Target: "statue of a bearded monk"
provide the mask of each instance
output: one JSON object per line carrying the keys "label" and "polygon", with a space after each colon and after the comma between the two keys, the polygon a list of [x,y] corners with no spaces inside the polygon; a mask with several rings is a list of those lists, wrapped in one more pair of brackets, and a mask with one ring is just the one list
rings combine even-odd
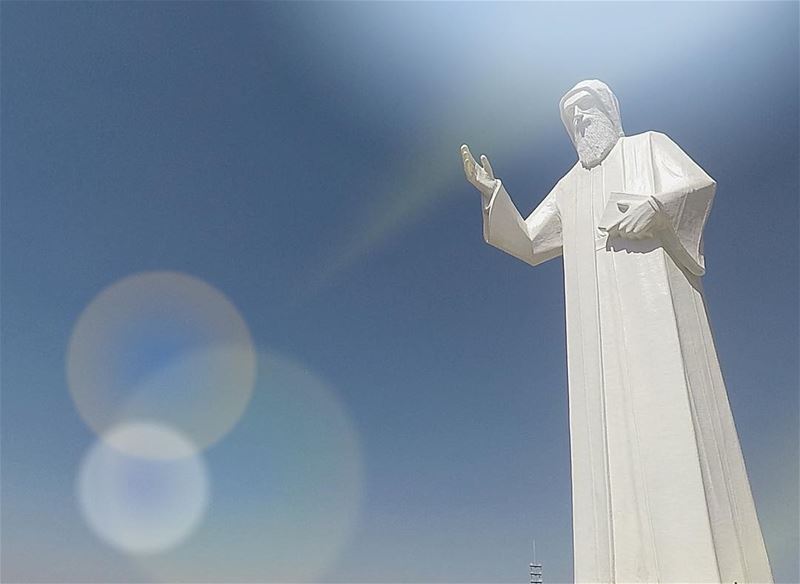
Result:
{"label": "statue of a bearded monk", "polygon": [[708,320],[700,278],[705,272],[702,236],[715,191],[715,182],[666,135],[654,131],[628,137],[623,134],[617,98],[603,82],[590,80],[579,83],[561,99],[561,116],[580,159],[526,219],[522,218],[484,155],[479,166],[465,145],[461,152],[468,180],[482,193],[484,237],[488,243],[532,265],[563,255],[565,277],[574,543],[575,582],[620,583],[647,582],[772,582],[771,572]]}

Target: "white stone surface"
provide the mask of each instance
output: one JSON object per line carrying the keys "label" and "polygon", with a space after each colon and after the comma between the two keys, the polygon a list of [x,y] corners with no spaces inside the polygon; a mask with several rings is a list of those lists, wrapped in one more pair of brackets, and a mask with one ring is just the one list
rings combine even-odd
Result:
{"label": "white stone surface", "polygon": [[523,219],[484,155],[478,165],[465,145],[461,148],[467,178],[483,195],[484,238],[490,244],[534,266],[563,254],[566,298],[575,582],[739,582],[772,582],[772,576],[708,320],[700,277],[705,273],[702,236],[717,184],[665,134],[653,132],[624,137],[617,100],[606,84],[592,79],[577,84],[561,101],[562,118],[580,159],[527,218]]}

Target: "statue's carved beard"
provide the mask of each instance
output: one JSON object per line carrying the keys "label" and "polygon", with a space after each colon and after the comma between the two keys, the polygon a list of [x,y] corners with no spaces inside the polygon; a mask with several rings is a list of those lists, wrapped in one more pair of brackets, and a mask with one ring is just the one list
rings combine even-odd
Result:
{"label": "statue's carved beard", "polygon": [[600,163],[606,157],[618,140],[619,134],[611,122],[605,117],[599,116],[591,119],[591,123],[586,126],[583,136],[578,136],[576,142],[576,149],[579,159],[584,167],[590,168]]}

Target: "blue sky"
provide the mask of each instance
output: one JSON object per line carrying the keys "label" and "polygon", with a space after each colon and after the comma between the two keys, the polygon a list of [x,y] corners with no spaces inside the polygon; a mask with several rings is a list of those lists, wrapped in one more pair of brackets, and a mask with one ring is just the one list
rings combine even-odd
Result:
{"label": "blue sky", "polygon": [[[705,238],[707,273],[704,283],[719,354],[776,580],[798,582],[798,5],[794,3],[99,3],[2,2],[2,85],[2,571],[8,581],[52,582],[313,580],[335,582],[525,582],[533,538],[549,583],[572,578],[569,456],[562,270],[559,259],[533,269],[482,243],[479,195],[464,180],[458,149],[463,142],[488,155],[521,210],[531,210],[576,159],[557,112],[559,97],[581,78],[602,78],[617,92],[626,132],[665,131],[719,183]],[[181,545],[157,555],[125,554],[95,535],[81,514],[75,487],[82,463],[99,436],[81,419],[67,383],[68,344],[79,319],[95,297],[123,278],[155,270],[188,275],[200,299],[210,285],[225,296],[169,311],[133,295],[125,301],[172,321],[183,310],[214,325],[233,304],[246,325],[258,364],[248,407],[231,418],[226,435],[199,453],[208,473],[209,499],[203,520]],[[203,411],[188,392],[173,403],[219,422],[220,410]],[[175,338],[194,339],[181,320]]]}

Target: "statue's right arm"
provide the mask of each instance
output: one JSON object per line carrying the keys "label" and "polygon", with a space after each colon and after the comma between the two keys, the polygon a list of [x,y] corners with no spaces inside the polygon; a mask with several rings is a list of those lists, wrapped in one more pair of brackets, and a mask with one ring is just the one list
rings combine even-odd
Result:
{"label": "statue's right arm", "polygon": [[562,254],[562,234],[560,217],[555,198],[554,188],[527,218],[523,219],[506,191],[502,182],[498,178],[494,190],[488,200],[483,200],[483,229],[485,241],[519,259],[534,266]]}

